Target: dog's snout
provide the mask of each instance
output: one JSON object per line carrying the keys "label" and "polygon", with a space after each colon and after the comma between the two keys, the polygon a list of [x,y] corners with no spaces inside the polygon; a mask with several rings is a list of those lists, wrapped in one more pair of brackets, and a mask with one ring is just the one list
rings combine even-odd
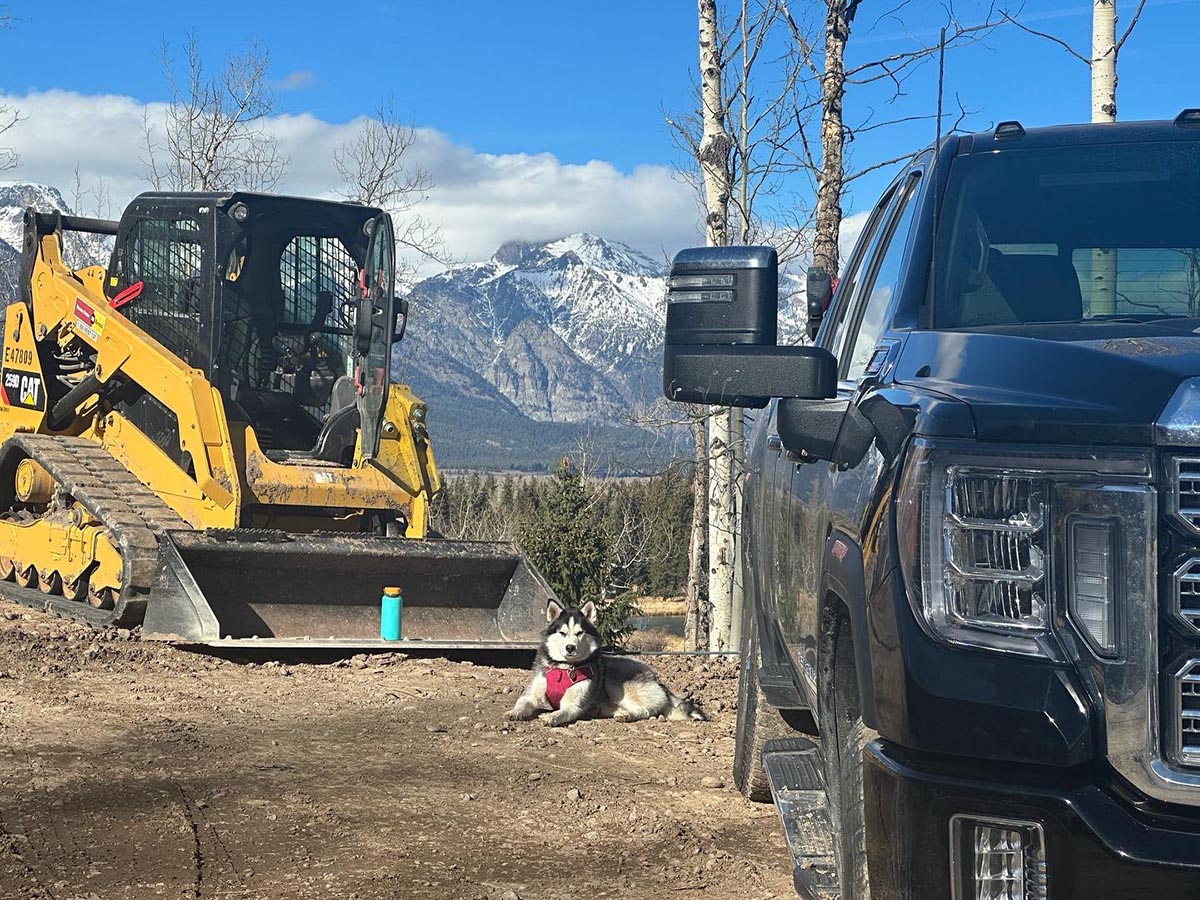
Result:
{"label": "dog's snout", "polygon": [[564,648],[567,654],[572,654],[576,651],[577,647],[575,644],[567,644]]}

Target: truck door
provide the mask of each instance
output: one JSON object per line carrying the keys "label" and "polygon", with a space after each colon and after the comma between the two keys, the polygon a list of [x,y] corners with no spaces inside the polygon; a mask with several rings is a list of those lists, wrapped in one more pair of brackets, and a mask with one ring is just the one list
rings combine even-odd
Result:
{"label": "truck door", "polygon": [[390,378],[391,347],[395,321],[395,243],[392,222],[389,214],[381,213],[374,221],[360,284],[361,293],[355,327],[354,368],[361,424],[360,438],[362,459],[371,459],[378,451],[379,435]]}
{"label": "truck door", "polygon": [[[746,546],[742,548],[743,578],[747,584],[748,598],[757,602],[768,620],[775,616],[774,593],[777,577],[774,566],[773,537],[776,527],[778,503],[774,501],[776,454],[766,446],[768,436],[776,433],[775,420],[775,401],[763,410],[746,409],[745,422],[748,430],[743,502],[744,510],[743,532]],[[748,601],[744,613],[749,616],[751,605]],[[742,628],[748,627],[749,619],[743,618]]]}
{"label": "truck door", "polygon": [[[793,547],[783,589],[793,602],[780,605],[780,619],[784,634],[804,672],[815,688],[821,586],[827,537],[833,529],[847,530],[857,538],[857,524],[852,522],[862,484],[862,466],[841,473],[828,462],[782,464],[787,458],[783,452],[776,476],[784,482],[786,527]],[[903,253],[911,227],[915,182],[907,178],[894,184],[876,206],[846,267],[833,304],[833,314],[823,325],[816,342],[834,352],[839,362],[839,398],[852,399],[858,395],[860,379],[884,324],[884,317],[896,292],[894,284],[884,285],[882,264]],[[866,352],[859,345],[864,342],[870,343]]]}

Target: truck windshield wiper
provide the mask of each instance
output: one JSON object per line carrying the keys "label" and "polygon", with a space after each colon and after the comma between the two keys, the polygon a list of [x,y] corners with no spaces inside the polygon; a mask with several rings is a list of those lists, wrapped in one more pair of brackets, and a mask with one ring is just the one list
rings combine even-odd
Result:
{"label": "truck windshield wiper", "polygon": [[1182,315],[1162,314],[1163,315],[1140,316],[1131,315],[1096,317],[1081,320],[1081,322],[1092,323],[1136,323],[1140,324],[1167,320],[1172,319],[1185,319],[1190,317]]}

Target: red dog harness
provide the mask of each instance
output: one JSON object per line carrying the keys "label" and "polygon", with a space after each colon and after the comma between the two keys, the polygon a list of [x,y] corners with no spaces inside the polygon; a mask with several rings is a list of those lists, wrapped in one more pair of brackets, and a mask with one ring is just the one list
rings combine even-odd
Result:
{"label": "red dog harness", "polygon": [[590,665],[586,665],[578,667],[548,667],[545,673],[546,686],[545,696],[552,709],[556,710],[560,708],[561,701],[566,691],[576,684],[588,680],[594,676]]}

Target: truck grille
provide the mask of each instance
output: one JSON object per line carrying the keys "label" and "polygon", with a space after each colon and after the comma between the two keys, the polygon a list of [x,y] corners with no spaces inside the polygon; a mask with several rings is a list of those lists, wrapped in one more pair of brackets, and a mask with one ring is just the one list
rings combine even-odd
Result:
{"label": "truck grille", "polygon": [[1187,765],[1200,765],[1200,658],[1187,663],[1176,676],[1178,727],[1177,737],[1178,741],[1179,761]]}
{"label": "truck grille", "polygon": [[1175,611],[1182,622],[1196,632],[1200,634],[1200,557],[1192,557],[1182,564],[1175,572],[1173,598]]}
{"label": "truck grille", "polygon": [[1191,769],[1200,768],[1200,658],[1196,644],[1200,631],[1200,538],[1200,456],[1169,457],[1166,472],[1169,482],[1165,487],[1165,506],[1175,533],[1183,537],[1170,539],[1168,544],[1184,552],[1172,567],[1172,577],[1167,586],[1169,594],[1163,601],[1164,618],[1172,618],[1184,636],[1184,664],[1179,663],[1180,646],[1176,640],[1169,640],[1161,648],[1160,667],[1173,677],[1166,681],[1169,695],[1160,706],[1165,721],[1163,729],[1167,754],[1176,765]]}
{"label": "truck grille", "polygon": [[1172,460],[1173,474],[1170,504],[1171,512],[1182,525],[1193,534],[1200,534],[1200,459],[1176,457]]}

